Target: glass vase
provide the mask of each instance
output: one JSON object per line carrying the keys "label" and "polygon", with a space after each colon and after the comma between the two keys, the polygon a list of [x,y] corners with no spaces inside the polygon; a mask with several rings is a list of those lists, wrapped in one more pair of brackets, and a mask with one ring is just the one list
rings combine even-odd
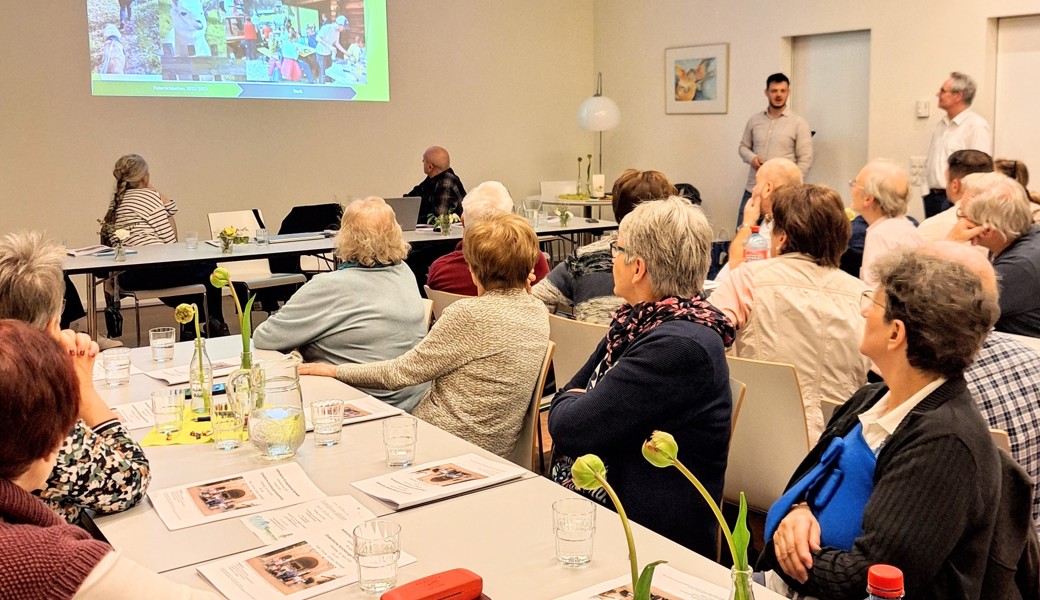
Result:
{"label": "glass vase", "polygon": [[197,338],[195,345],[195,349],[189,365],[189,386],[191,393],[191,408],[194,413],[203,414],[209,414],[213,388],[213,373],[212,364],[209,358],[202,340]]}
{"label": "glass vase", "polygon": [[251,352],[243,352],[241,356],[241,367],[229,375],[226,393],[213,399],[210,410],[213,441],[217,449],[223,451],[233,450],[241,446],[249,413],[252,409],[254,395],[252,382],[255,369],[252,360]]}
{"label": "glass vase", "polygon": [[729,597],[729,600],[754,600],[754,596],[752,586],[752,575],[753,571],[750,567],[745,570],[741,570],[734,566],[731,570],[732,585]]}
{"label": "glass vase", "polygon": [[230,237],[220,237],[221,254],[228,255],[232,254],[234,242],[234,238]]}
{"label": "glass vase", "polygon": [[124,246],[121,244],[117,244],[114,249],[114,262],[126,262],[126,252]]}

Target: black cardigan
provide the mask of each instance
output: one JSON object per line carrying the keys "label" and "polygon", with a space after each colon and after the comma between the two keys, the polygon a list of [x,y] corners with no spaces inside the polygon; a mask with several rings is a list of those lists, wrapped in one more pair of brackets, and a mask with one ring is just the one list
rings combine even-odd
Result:
{"label": "black cardigan", "polygon": [[[999,498],[1000,468],[998,453],[989,436],[987,428],[961,376],[948,380],[913,408],[879,452],[874,478],[874,489],[863,516],[863,532],[849,552],[827,547],[815,552],[807,583],[800,584],[785,574],[777,564],[772,541],[768,539],[757,568],[775,570],[793,588],[802,593],[831,600],[861,600],[865,595],[867,567],[877,563],[891,564],[903,570],[907,597],[916,599],[978,599],[995,522],[996,505]],[[883,384],[872,384],[860,389],[833,417],[820,441],[797,468],[789,487],[814,465],[833,438],[843,436],[858,423],[858,416],[873,406],[888,390]]]}

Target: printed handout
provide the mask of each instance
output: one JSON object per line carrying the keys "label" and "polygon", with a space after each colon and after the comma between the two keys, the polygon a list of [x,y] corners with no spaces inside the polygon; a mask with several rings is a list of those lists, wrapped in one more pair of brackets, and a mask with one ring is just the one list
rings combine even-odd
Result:
{"label": "printed handout", "polygon": [[[728,589],[708,582],[677,570],[667,565],[660,565],[655,570],[651,587],[651,600],[726,600],[729,596]],[[625,575],[559,598],[556,600],[629,600],[634,597],[631,588],[631,576]]]}
{"label": "printed handout", "polygon": [[[294,536],[277,544],[246,552],[200,566],[197,571],[230,600],[303,600],[358,581],[358,570],[353,556],[352,525],[344,524],[338,527],[326,526],[322,532],[311,532],[304,536]],[[416,558],[401,551],[398,566],[414,563]]]}
{"label": "printed handout", "polygon": [[392,473],[352,483],[356,488],[399,509],[453,496],[521,477],[526,471],[510,463],[501,463],[472,454],[455,457],[423,464]]}
{"label": "printed handout", "polygon": [[331,528],[341,528],[348,531],[365,521],[377,518],[374,513],[360,504],[353,496],[343,495],[308,502],[275,511],[265,512],[243,517],[241,522],[262,541],[267,545],[295,535],[307,535],[322,532]]}
{"label": "printed handout", "polygon": [[[178,367],[173,367],[152,371],[143,372],[147,375],[153,378],[164,382],[168,385],[176,385],[188,383],[189,379],[189,366],[186,365]],[[229,375],[242,365],[238,357],[212,361],[213,377],[217,378]]]}
{"label": "printed handout", "polygon": [[149,491],[148,496],[164,524],[171,530],[176,530],[215,521],[281,508],[325,497],[296,462],[283,465],[256,470],[215,480],[205,481],[164,489]]}
{"label": "printed handout", "polygon": [[119,420],[127,430],[134,430],[154,427],[154,418],[150,400],[146,400],[123,405],[110,407]]}

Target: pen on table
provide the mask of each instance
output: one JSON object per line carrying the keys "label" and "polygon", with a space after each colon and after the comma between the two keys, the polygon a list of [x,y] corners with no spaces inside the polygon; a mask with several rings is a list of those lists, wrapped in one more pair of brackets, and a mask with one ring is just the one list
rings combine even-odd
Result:
{"label": "pen on table", "polygon": [[192,418],[193,423],[194,422],[208,422],[211,420],[210,416],[200,416],[198,417]]}

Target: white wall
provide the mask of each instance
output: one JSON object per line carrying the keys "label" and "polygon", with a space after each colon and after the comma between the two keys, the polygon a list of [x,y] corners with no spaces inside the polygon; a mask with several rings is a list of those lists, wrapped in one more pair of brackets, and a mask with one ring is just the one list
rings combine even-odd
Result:
{"label": "white wall", "polygon": [[[733,224],[747,168],[735,151],[747,119],[753,112],[765,109],[764,78],[773,71],[790,69],[790,37],[854,30],[871,30],[871,43],[868,154],[872,157],[888,157],[902,161],[926,151],[931,130],[941,114],[934,104],[934,95],[949,71],[960,70],[975,76],[981,87],[974,107],[989,120],[993,115],[995,59],[995,17],[1037,13],[1036,3],[1028,0],[989,0],[985,2],[877,0],[873,2],[824,2],[809,0],[767,3],[753,0],[736,0],[723,4],[701,0],[657,0],[648,4],[623,0],[597,0],[595,7],[595,68],[603,72],[606,92],[618,102],[622,112],[621,128],[605,135],[606,172],[615,173],[627,166],[663,170],[673,181],[688,181],[700,187],[708,213],[716,224]],[[662,79],[665,48],[724,42],[730,43],[730,101],[727,115],[665,115]],[[931,99],[933,108],[930,119],[914,118],[914,100]]]}
{"label": "white wall", "polygon": [[3,1],[5,21],[18,24],[18,35],[0,36],[0,202],[3,217],[0,232],[27,228],[40,229],[75,246],[96,242],[96,219],[103,215],[113,188],[112,167],[119,155],[136,151],[150,162],[153,183],[180,204],[179,228],[206,231],[206,212],[259,206],[275,227],[293,204],[317,203],[369,194],[401,195],[422,179],[420,157],[427,145],[439,144],[449,149],[455,169],[468,187],[490,178],[502,180],[517,198],[537,192],[539,180],[572,178],[573,157],[593,151],[594,135],[577,129],[576,112],[580,101],[594,90],[592,0],[500,2],[469,0],[434,2],[387,0],[391,101],[387,103],[347,103],[292,101],[90,97],[85,10],[80,2],[60,2],[61,7],[40,12],[40,3]]}

